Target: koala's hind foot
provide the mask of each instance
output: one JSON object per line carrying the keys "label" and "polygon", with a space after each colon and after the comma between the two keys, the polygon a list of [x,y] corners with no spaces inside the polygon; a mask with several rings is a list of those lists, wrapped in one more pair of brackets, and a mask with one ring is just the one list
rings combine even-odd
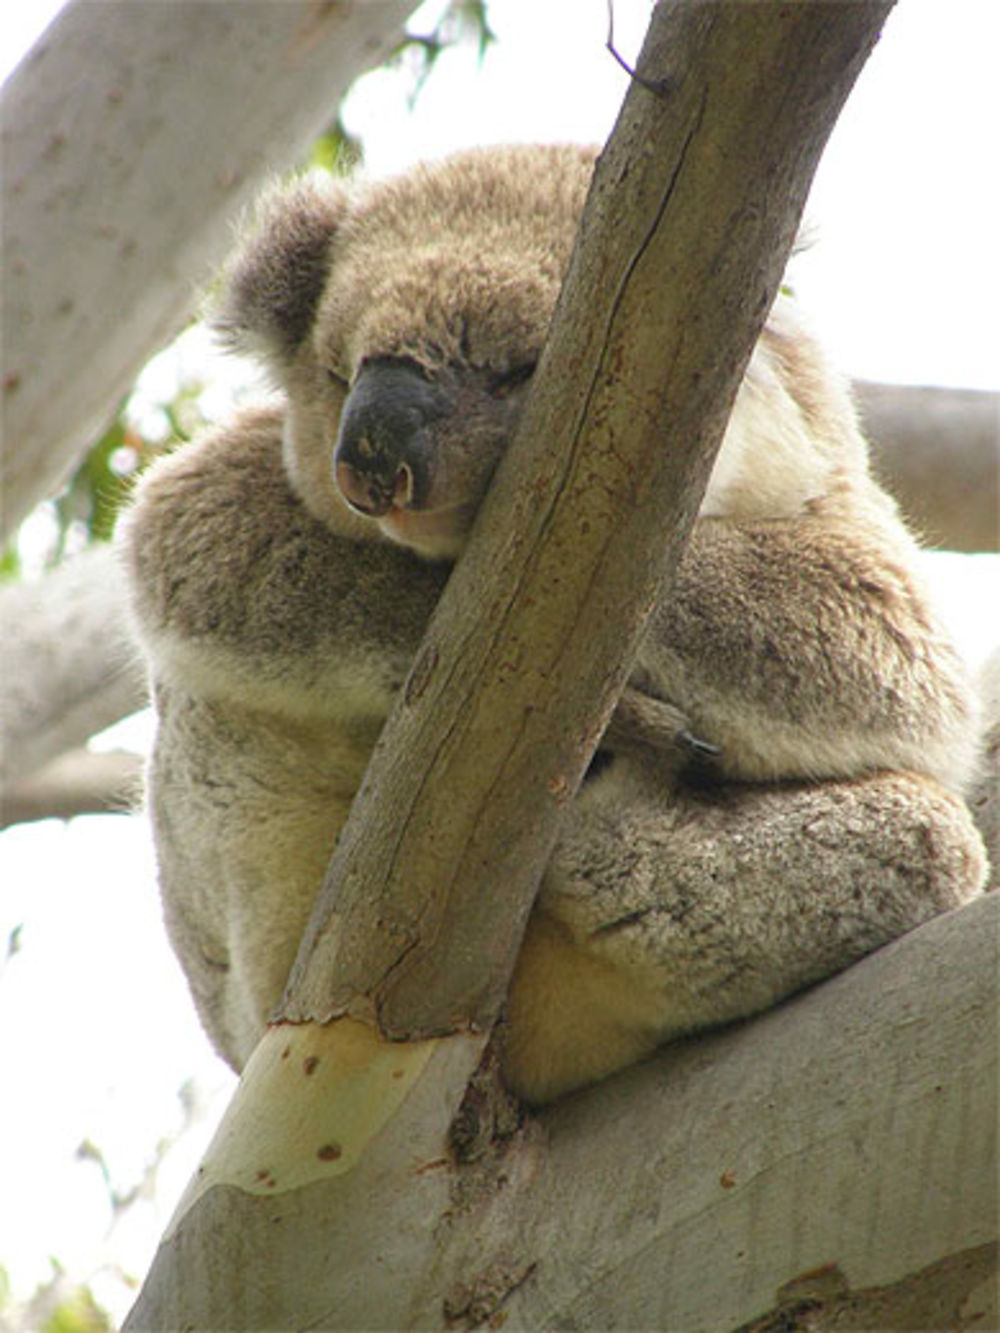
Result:
{"label": "koala's hind foot", "polygon": [[627,775],[596,779],[594,798],[579,801],[550,864],[518,963],[509,999],[504,1065],[507,1081],[525,1100],[542,1103],[633,1062],[674,1036],[748,1016],[844,967],[922,922],[977,895],[985,876],[985,856],[965,805],[931,780],[908,775],[878,775],[837,783],[680,789],[670,798],[646,767],[636,764]]}

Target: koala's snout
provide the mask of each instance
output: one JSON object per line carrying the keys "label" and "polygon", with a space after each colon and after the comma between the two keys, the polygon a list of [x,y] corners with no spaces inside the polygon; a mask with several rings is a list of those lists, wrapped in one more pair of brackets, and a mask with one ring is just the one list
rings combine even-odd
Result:
{"label": "koala's snout", "polygon": [[452,399],[446,390],[430,382],[414,365],[404,361],[385,359],[370,362],[363,367],[344,405],[333,461],[336,483],[345,499],[356,511],[377,518],[396,508],[419,509],[425,505],[431,485],[431,442],[427,426],[452,410]]}

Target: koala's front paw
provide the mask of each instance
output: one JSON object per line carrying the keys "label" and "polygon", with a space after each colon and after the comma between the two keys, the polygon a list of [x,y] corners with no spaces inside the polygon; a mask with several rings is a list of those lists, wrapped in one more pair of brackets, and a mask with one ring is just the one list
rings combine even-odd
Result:
{"label": "koala's front paw", "polygon": [[692,733],[688,716],[674,705],[644,693],[632,686],[626,686],[619,700],[601,744],[611,749],[648,749],[663,757],[676,772],[693,766],[702,769],[711,766],[721,753],[720,747]]}

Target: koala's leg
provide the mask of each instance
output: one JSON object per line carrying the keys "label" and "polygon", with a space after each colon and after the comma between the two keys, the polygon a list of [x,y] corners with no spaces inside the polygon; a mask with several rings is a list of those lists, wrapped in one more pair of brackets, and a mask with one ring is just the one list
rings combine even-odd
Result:
{"label": "koala's leg", "polygon": [[837,783],[670,791],[652,769],[620,758],[581,795],[547,873],[512,982],[505,1035],[505,1072],[511,1087],[529,1101],[543,1102],[631,1063],[671,1037],[752,1014],[835,971],[935,915],[975,897],[985,875],[983,848],[965,806],[931,780],[907,775],[878,775]]}

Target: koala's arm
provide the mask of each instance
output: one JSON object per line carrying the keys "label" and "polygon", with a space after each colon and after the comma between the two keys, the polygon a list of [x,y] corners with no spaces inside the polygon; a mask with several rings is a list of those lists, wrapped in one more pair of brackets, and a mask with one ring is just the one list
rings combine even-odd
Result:
{"label": "koala's arm", "polygon": [[135,617],[149,660],[157,714],[157,732],[147,776],[147,799],[154,830],[166,924],[205,1026],[220,1053],[239,1069],[252,1050],[282,989],[315,893],[373,745],[447,574],[386,543],[362,545],[313,518],[290,489],[282,462],[281,416],[276,412],[256,412],[185,448],[158,464],[141,484],[121,538]]}
{"label": "koala's arm", "polygon": [[743,781],[840,778],[878,770],[910,770],[930,775],[960,791],[974,766],[976,717],[973,691],[962,663],[935,621],[912,567],[912,549],[904,536],[870,525],[805,518],[749,521],[701,519],[696,526],[671,596],[658,607],[632,677],[632,687],[672,706],[689,733],[720,748],[712,763],[721,776]]}
{"label": "koala's arm", "polygon": [[360,542],[350,528],[346,537],[312,516],[290,488],[282,458],[282,415],[278,409],[248,412],[231,426],[183,448],[159,463],[141,483],[125,525],[122,546],[131,590],[133,612],[156,679],[207,699],[234,701],[282,716],[339,718],[371,712],[384,715],[405,674],[448,573],[385,541]]}

